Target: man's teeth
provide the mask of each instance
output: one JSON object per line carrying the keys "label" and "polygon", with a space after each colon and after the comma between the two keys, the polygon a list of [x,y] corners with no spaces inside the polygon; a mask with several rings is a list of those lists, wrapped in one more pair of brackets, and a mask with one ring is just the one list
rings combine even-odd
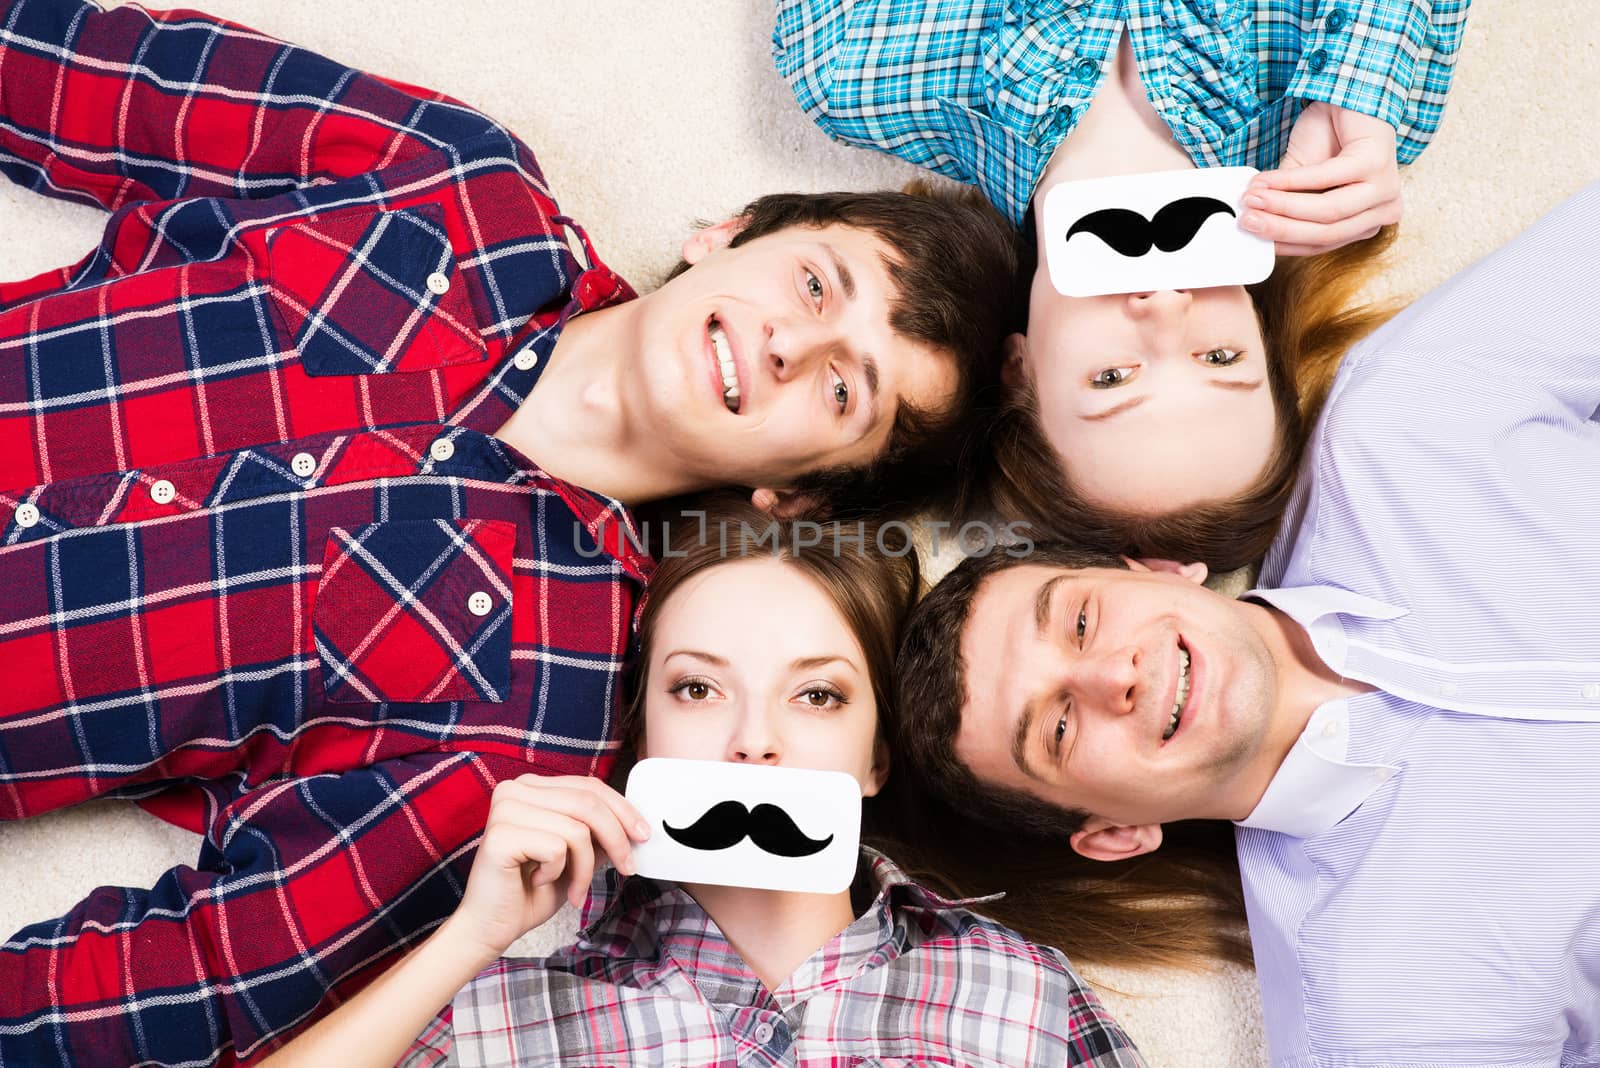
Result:
{"label": "man's teeth", "polygon": [[1170,714],[1169,723],[1163,735],[1163,741],[1171,738],[1175,732],[1179,723],[1181,712],[1189,694],[1191,685],[1190,658],[1188,652],[1180,647],[1179,651],[1180,665],[1180,678],[1174,704]]}
{"label": "man's teeth", "polygon": [[710,324],[709,333],[712,345],[718,361],[724,392],[724,402],[731,412],[738,413],[740,392],[738,384],[736,368],[732,357],[731,348],[720,325],[714,321]]}

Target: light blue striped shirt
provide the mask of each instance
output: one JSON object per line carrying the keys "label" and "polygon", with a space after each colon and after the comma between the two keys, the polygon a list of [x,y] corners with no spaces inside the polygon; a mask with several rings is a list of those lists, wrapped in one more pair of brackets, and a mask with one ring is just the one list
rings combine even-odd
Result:
{"label": "light blue striped shirt", "polygon": [[1597,183],[1552,213],[1520,238],[1419,301],[1346,357],[1309,451],[1298,494],[1253,596],[1276,605],[1307,628],[1319,654],[1345,677],[1372,684],[1376,691],[1320,708],[1236,837],[1273,1064],[1290,1066],[1600,1066],[1600,421],[1600,188]]}

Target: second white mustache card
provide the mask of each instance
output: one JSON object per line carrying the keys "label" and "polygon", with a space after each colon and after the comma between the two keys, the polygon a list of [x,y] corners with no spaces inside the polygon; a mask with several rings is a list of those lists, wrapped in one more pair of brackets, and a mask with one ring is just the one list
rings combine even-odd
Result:
{"label": "second white mustache card", "polygon": [[633,848],[639,874],[665,880],[812,893],[834,893],[847,889],[854,878],[858,858],[862,797],[857,780],[848,773],[713,761],[651,758],[640,761],[630,773],[624,794],[650,824],[651,838]]}

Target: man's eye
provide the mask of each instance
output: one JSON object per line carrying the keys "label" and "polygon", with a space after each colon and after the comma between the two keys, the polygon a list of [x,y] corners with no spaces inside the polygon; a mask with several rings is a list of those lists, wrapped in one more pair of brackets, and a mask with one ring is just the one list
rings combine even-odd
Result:
{"label": "man's eye", "polygon": [[1080,612],[1078,616],[1075,631],[1076,636],[1081,647],[1086,635],[1087,623],[1087,612],[1085,606]]}
{"label": "man's eye", "polygon": [[1242,351],[1223,348],[1215,348],[1199,354],[1199,358],[1210,366],[1223,367],[1237,363],[1243,356]]}
{"label": "man's eye", "polygon": [[841,415],[846,411],[849,399],[849,387],[836,372],[831,372],[833,383],[833,395]]}
{"label": "man's eye", "polygon": [[807,291],[816,306],[820,309],[825,292],[824,286],[818,277],[808,270],[806,274],[806,283]]}
{"label": "man's eye", "polygon": [[1066,731],[1067,721],[1067,712],[1064,710],[1056,726],[1054,737],[1054,741],[1058,751]]}
{"label": "man's eye", "polygon": [[1134,369],[1130,367],[1112,367],[1101,370],[1090,381],[1091,387],[1100,389],[1111,388],[1121,385],[1128,379]]}

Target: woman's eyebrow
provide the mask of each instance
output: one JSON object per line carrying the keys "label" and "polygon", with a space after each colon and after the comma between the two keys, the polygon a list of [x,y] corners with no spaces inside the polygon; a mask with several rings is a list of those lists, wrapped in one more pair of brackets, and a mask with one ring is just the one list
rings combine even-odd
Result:
{"label": "woman's eyebrow", "polygon": [[1086,421],[1099,421],[1104,420],[1130,409],[1143,402],[1149,394],[1144,394],[1127,400],[1098,413],[1083,415],[1079,417]]}
{"label": "woman's eyebrow", "polygon": [[667,654],[663,659],[663,663],[676,657],[683,656],[699,659],[720,667],[727,667],[729,663],[727,659],[705,651],[686,649],[677,649]]}
{"label": "woman's eyebrow", "polygon": [[824,655],[811,657],[799,658],[792,662],[791,670],[809,670],[821,667],[831,663],[841,663],[853,669],[859,670],[856,664],[846,657],[835,655]]}
{"label": "woman's eyebrow", "polygon": [[1252,391],[1258,388],[1264,383],[1265,379],[1245,380],[1223,380],[1211,379],[1208,383],[1216,388],[1240,391]]}

